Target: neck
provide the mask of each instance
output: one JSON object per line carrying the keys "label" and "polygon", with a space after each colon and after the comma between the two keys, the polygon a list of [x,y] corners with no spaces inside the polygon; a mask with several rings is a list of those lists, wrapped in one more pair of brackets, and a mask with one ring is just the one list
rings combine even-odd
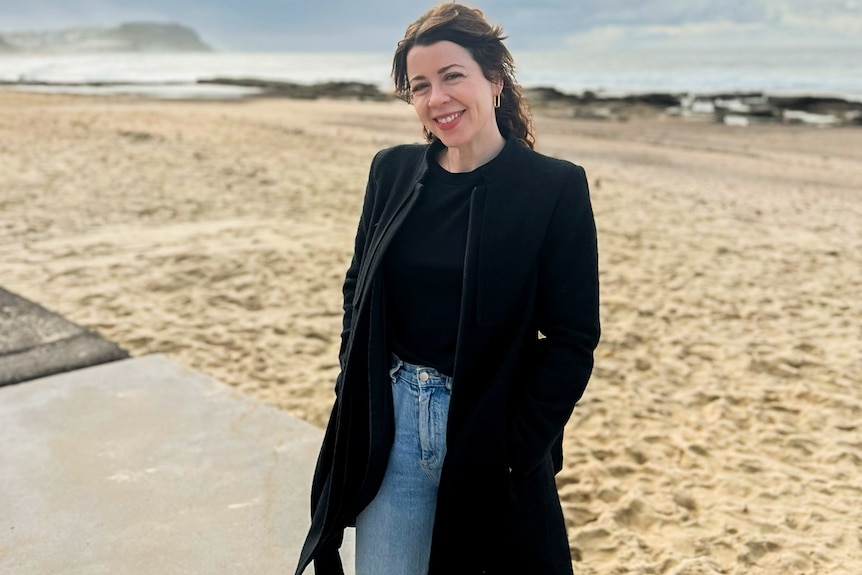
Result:
{"label": "neck", "polygon": [[438,161],[443,168],[452,173],[464,173],[472,171],[487,163],[499,154],[505,144],[505,139],[498,131],[490,142],[477,149],[469,149],[465,147],[452,147],[444,148],[441,152]]}

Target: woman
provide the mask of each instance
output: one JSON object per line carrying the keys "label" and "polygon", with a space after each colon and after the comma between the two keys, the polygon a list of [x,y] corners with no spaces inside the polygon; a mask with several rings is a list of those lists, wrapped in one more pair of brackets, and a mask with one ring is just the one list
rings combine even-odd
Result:
{"label": "woman", "polygon": [[490,26],[479,12],[455,3],[434,7],[408,28],[394,55],[393,75],[397,91],[415,107],[429,144],[399,146],[379,152],[372,163],[352,261],[344,285],[344,325],[335,403],[315,472],[312,491],[312,525],[300,559],[298,575],[313,559],[317,575],[343,573],[338,551],[345,526],[356,525],[356,575],[486,573],[572,573],[569,545],[554,479],[562,464],[562,430],[588,381],[599,336],[597,258],[595,228],[583,168],[534,153],[530,120],[500,28]]}

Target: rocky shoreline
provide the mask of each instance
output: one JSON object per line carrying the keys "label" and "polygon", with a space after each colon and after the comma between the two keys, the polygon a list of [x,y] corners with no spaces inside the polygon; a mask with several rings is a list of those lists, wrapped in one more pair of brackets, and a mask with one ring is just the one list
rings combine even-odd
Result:
{"label": "rocky shoreline", "polygon": [[733,126],[746,126],[754,124],[805,124],[823,126],[855,125],[862,126],[862,101],[854,101],[836,97],[771,95],[763,92],[741,93],[690,94],[654,93],[616,97],[601,96],[591,92],[586,92],[580,95],[567,94],[552,88],[541,87],[526,90],[526,94],[533,106],[579,119],[626,121],[639,115],[662,115],[710,120]]}
{"label": "rocky shoreline", "polygon": [[394,99],[394,95],[383,92],[375,84],[347,81],[337,81],[309,84],[250,78],[214,78],[198,80],[198,84],[254,88],[258,90],[257,97],[284,97],[298,99],[317,99],[321,98],[358,100],[363,101],[384,101]]}
{"label": "rocky shoreline", "polygon": [[[838,97],[806,95],[792,96],[753,92],[704,94],[650,93],[614,97],[587,91],[580,94],[564,93],[552,87],[525,88],[525,95],[533,108],[547,115],[576,119],[624,122],[640,117],[668,116],[715,122],[733,126],[745,126],[757,124],[812,125],[823,127],[862,126],[862,102]],[[197,80],[196,86],[227,87],[250,90],[238,96],[245,98],[337,99],[367,101],[386,101],[395,99],[396,95],[381,90],[374,84],[352,81],[336,81],[308,84],[251,78],[217,77]],[[82,88],[143,87],[156,89],[160,86],[169,87],[177,84],[135,84],[107,82],[66,83],[23,81],[0,81],[0,86],[14,86],[25,90],[29,87],[36,89],[52,88],[57,90]]]}
{"label": "rocky shoreline", "polygon": [[[551,87],[525,88],[525,94],[532,106],[545,112],[557,113],[577,119],[624,121],[643,114],[713,119],[720,123],[737,126],[766,123],[793,124],[812,124],[820,126],[862,125],[862,102],[833,97],[803,96],[781,96],[762,93],[691,94],[652,93],[619,97],[600,96],[592,92],[585,92],[579,95],[565,93]],[[331,82],[307,85],[294,83],[253,79],[213,78],[198,83],[258,88],[260,96],[309,99],[326,98],[383,101],[396,97],[378,89],[375,85],[358,82]]]}

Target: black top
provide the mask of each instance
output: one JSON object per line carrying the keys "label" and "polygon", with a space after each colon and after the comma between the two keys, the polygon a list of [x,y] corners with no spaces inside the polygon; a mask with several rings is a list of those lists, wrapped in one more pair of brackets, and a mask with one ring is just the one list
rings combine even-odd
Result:
{"label": "black top", "polygon": [[388,339],[391,351],[407,362],[432,367],[445,374],[452,375],[459,320],[471,192],[480,182],[480,169],[465,173],[449,173],[432,160],[428,177],[414,206],[395,235],[384,259],[384,278],[389,332]]}

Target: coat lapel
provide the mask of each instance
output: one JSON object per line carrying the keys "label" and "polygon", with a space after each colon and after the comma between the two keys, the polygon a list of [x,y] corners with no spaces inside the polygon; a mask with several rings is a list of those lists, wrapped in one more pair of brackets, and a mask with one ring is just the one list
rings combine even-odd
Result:
{"label": "coat lapel", "polygon": [[541,244],[553,209],[553,202],[537,201],[537,197],[544,192],[514,170],[512,166],[523,166],[529,159],[516,141],[510,139],[493,169],[484,174],[487,185],[478,189],[476,193],[481,195],[473,206],[481,212],[471,220],[478,229],[469,231],[478,236],[477,255],[473,260],[476,266],[476,321],[481,325],[496,325],[530,318],[531,310],[524,304],[531,301],[528,291],[534,287]]}

